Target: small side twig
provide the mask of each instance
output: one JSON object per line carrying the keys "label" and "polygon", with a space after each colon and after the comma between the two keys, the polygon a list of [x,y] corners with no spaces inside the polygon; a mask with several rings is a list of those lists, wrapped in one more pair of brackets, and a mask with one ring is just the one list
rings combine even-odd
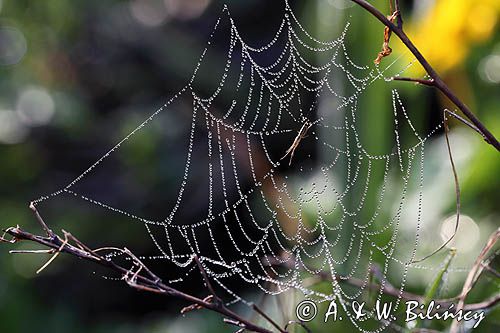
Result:
{"label": "small side twig", "polygon": [[427,80],[429,79],[419,79],[415,78],[403,77],[395,76],[397,77],[393,77],[392,80],[397,81],[402,81],[413,82],[417,84],[425,85],[430,87],[434,87],[434,81],[433,79]]}
{"label": "small side twig", "polygon": [[447,113],[444,109],[443,116],[445,138],[448,154],[453,176],[455,188],[456,214],[456,219],[455,223],[454,230],[451,236],[442,244],[436,250],[420,259],[414,261],[411,263],[417,263],[425,260],[429,258],[437,253],[443,249],[453,240],[456,235],[458,231],[460,219],[461,201],[461,194],[460,185],[456,168],[453,156],[450,142],[449,137],[449,129],[448,124]]}
{"label": "small side twig", "polygon": [[12,254],[53,254],[54,252],[53,248],[48,250],[10,250],[9,253]]}
{"label": "small side twig", "polygon": [[223,306],[223,302],[222,301],[216,294],[214,289],[202,264],[197,255],[194,255],[193,258],[197,265],[199,269],[204,281],[207,288],[211,294],[215,304],[218,306]]}
{"label": "small side twig", "polygon": [[397,16],[397,27],[400,29],[404,28],[403,27],[403,21],[400,6],[399,0],[394,0],[395,4],[395,12],[396,10],[399,14]]}
{"label": "small side twig", "polygon": [[255,304],[252,304],[252,306],[253,310],[257,312],[259,314],[264,318],[280,332],[282,333],[286,333],[286,331],[281,328],[277,323],[264,312]]}
{"label": "small side twig", "polygon": [[64,248],[68,241],[68,240],[66,237],[60,246],[55,252],[51,258],[40,268],[36,271],[36,274],[38,274],[44,270],[47,267],[57,258],[60,253],[60,251]]}
{"label": "small side twig", "polygon": [[298,325],[302,327],[306,332],[311,333],[313,332],[303,323],[304,322],[292,320],[288,322],[285,327],[285,330],[288,330],[288,327],[294,325]]}
{"label": "small side twig", "polygon": [[445,112],[450,115],[452,116],[459,121],[463,123],[481,135],[485,139],[482,132],[474,125],[465,119],[454,112],[453,112],[449,110],[445,109]]}
{"label": "small side twig", "polygon": [[29,207],[33,212],[38,222],[46,233],[48,237],[52,238],[56,237],[55,236],[54,232],[50,229],[41,216],[36,208],[34,203],[32,201],[29,205]]}

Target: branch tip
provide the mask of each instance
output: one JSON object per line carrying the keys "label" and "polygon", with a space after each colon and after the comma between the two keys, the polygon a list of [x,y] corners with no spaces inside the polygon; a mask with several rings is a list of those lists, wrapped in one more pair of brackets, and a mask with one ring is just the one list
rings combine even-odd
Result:
{"label": "branch tip", "polygon": [[396,81],[400,81],[413,82],[416,84],[427,85],[425,86],[435,87],[435,83],[434,79],[421,79],[405,77],[394,76],[396,77],[392,77],[391,80]]}
{"label": "branch tip", "polygon": [[193,258],[197,265],[199,269],[204,281],[207,288],[213,297],[213,302],[216,306],[220,306],[223,307],[223,303],[221,299],[217,296],[214,289],[202,264],[197,254],[193,254]]}
{"label": "branch tip", "polygon": [[29,207],[33,212],[38,222],[44,231],[46,232],[47,236],[51,238],[51,239],[55,239],[57,237],[54,232],[50,229],[41,216],[36,208],[35,204],[34,202],[30,202]]}

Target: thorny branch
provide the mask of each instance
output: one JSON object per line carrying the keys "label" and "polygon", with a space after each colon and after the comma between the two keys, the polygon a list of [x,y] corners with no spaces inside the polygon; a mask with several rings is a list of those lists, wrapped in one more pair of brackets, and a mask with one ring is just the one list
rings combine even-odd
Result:
{"label": "thorny branch", "polygon": [[[485,141],[500,151],[500,143],[490,131],[486,127],[448,86],[421,53],[409,38],[403,30],[403,23],[399,6],[399,1],[395,0],[395,13],[397,13],[397,24],[395,24],[370,3],[365,0],[350,0],[363,8],[385,25],[391,31],[398,36],[403,43],[415,57],[425,70],[430,78],[426,83],[433,86],[444,94],[472,123],[483,137]],[[413,81],[418,82],[418,79],[407,79],[404,81]]]}

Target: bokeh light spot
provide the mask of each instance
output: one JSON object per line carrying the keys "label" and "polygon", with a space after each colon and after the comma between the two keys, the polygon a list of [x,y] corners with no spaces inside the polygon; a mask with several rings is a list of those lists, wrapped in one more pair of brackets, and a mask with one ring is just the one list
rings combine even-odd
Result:
{"label": "bokeh light spot", "polygon": [[25,139],[27,135],[29,130],[23,124],[19,119],[15,112],[10,110],[0,110],[0,143],[7,144],[16,144],[21,142]]}
{"label": "bokeh light spot", "polygon": [[[459,226],[457,232],[455,236],[451,242],[447,244],[447,248],[456,248],[460,252],[467,252],[475,248],[476,245],[479,240],[480,234],[479,228],[475,221],[470,217],[466,215],[460,215]],[[456,215],[452,215],[442,222],[440,235],[443,241],[447,241],[451,237],[452,237],[455,229],[456,223]]]}
{"label": "bokeh light spot", "polygon": [[193,19],[199,17],[203,13],[210,3],[210,0],[193,0],[189,1],[181,0],[164,0],[165,6],[169,15],[169,16],[185,20]]}
{"label": "bokeh light spot", "polygon": [[40,126],[45,125],[50,122],[54,114],[55,109],[54,106],[54,102],[50,94],[45,89],[37,88],[28,88],[22,92],[18,99],[16,111],[21,121],[28,126]]}
{"label": "bokeh light spot", "polygon": [[346,9],[354,6],[354,4],[352,1],[344,0],[328,0],[328,3],[338,9]]}
{"label": "bokeh light spot", "polygon": [[26,40],[22,32],[16,28],[12,27],[5,26],[0,28],[0,65],[11,65],[16,64],[22,59],[25,54],[27,50],[27,45]]}
{"label": "bokeh light spot", "polygon": [[500,54],[493,54],[484,58],[481,62],[479,66],[479,73],[482,79],[487,82],[496,84],[500,83]]}
{"label": "bokeh light spot", "polygon": [[166,21],[168,17],[167,11],[165,5],[162,0],[134,0],[130,2],[130,10],[133,17],[136,21],[143,25],[150,27],[154,27],[162,25]]}

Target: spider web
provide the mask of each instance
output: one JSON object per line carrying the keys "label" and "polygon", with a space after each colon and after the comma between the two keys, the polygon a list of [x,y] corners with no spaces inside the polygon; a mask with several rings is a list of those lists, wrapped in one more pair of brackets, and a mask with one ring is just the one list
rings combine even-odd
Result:
{"label": "spider web", "polygon": [[[192,255],[197,255],[207,273],[229,304],[250,301],[238,294],[238,284],[247,284],[267,294],[276,295],[294,289],[319,302],[338,300],[356,328],[365,331],[363,320],[354,320],[348,305],[362,295],[369,283],[371,264],[380,263],[383,277],[376,298],[381,299],[390,271],[391,281],[401,294],[405,287],[408,270],[416,255],[421,227],[425,143],[440,126],[424,136],[414,126],[396,90],[391,90],[393,127],[390,133],[394,149],[386,152],[369,151],[360,134],[358,105],[367,89],[376,84],[386,84],[387,77],[399,75],[413,63],[388,75],[399,58],[383,69],[356,65],[348,55],[346,45],[349,23],[336,40],[320,41],[305,30],[285,0],[285,12],[279,28],[269,43],[257,48],[246,43],[225,5],[188,84],[86,170],[60,190],[36,200],[36,204],[64,195],[75,197],[143,224],[159,253],[141,259],[173,263],[181,273],[169,280],[171,284],[189,279],[198,272]],[[143,216],[98,193],[89,193],[82,184],[116,155],[139,134],[159,120],[160,115],[173,111],[186,113],[188,106],[190,112],[185,163],[178,187],[178,195],[159,216]],[[306,121],[313,125],[296,148],[296,155],[289,166],[289,157],[280,160]],[[214,68],[206,59],[217,43],[226,45],[227,54],[222,68]],[[330,276],[329,293],[310,284],[310,278],[326,273]],[[188,219],[193,199],[204,205],[206,213],[203,219]],[[413,224],[403,228],[413,230],[411,239],[403,235],[401,221],[403,213],[413,216]],[[341,282],[356,277],[364,282],[359,288],[345,287]],[[407,207],[408,191],[418,193],[418,205]],[[211,90],[206,88],[206,73],[217,81]],[[220,31],[221,21],[228,22],[229,31]],[[382,322],[375,331],[382,331],[390,322]],[[398,310],[399,296],[392,313]]]}

